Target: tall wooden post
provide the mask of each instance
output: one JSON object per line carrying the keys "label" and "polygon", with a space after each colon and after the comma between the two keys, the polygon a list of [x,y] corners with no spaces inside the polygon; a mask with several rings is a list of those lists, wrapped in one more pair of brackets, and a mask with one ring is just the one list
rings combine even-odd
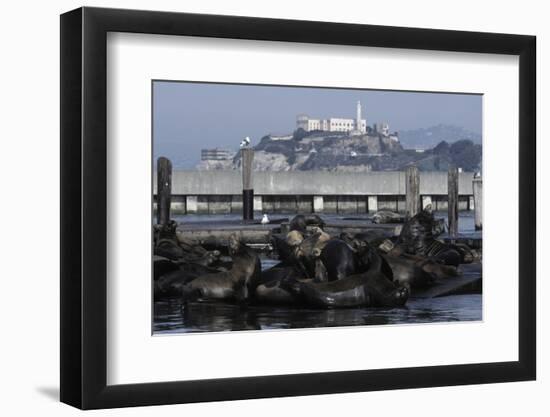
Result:
{"label": "tall wooden post", "polygon": [[252,167],[254,152],[252,148],[245,148],[241,150],[241,165],[242,169],[243,191],[243,220],[248,221],[253,220],[254,200],[253,182],[252,173]]}
{"label": "tall wooden post", "polygon": [[448,215],[449,235],[453,237],[458,235],[458,231],[458,184],[458,171],[457,167],[450,166],[448,172]]}
{"label": "tall wooden post", "polygon": [[472,185],[473,187],[474,211],[475,230],[482,230],[482,210],[483,206],[482,199],[482,177],[478,177],[473,179]]}
{"label": "tall wooden post", "polygon": [[157,223],[164,226],[170,222],[171,191],[172,179],[172,165],[169,159],[160,156],[157,161]]}
{"label": "tall wooden post", "polygon": [[421,208],[420,191],[420,184],[419,171],[417,166],[409,166],[406,171],[406,213],[409,218],[413,217],[419,212]]}

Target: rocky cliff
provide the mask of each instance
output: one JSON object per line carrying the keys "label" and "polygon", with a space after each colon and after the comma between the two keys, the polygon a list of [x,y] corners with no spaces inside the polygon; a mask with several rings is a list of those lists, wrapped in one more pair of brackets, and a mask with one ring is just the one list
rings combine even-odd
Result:
{"label": "rocky cliff", "polygon": [[[322,132],[306,132],[300,129],[291,137],[282,139],[264,136],[254,148],[255,152],[253,170],[268,170],[274,171],[313,170],[356,172],[404,170],[408,165],[415,164],[423,171],[447,171],[449,164],[454,164],[466,171],[475,171],[480,169],[481,161],[481,145],[473,143],[470,139],[460,140],[450,144],[444,141],[433,148],[421,151],[405,149],[396,135],[386,136],[370,130],[365,135],[353,135]],[[240,157],[238,152],[232,161],[202,161],[197,168],[204,170],[219,169],[240,169]]]}

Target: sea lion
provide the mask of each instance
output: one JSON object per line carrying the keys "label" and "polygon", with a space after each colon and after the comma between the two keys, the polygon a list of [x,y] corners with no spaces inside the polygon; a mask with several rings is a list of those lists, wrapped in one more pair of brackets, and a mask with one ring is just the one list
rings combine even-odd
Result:
{"label": "sea lion", "polygon": [[221,271],[198,264],[188,263],[182,264],[175,270],[170,271],[164,274],[157,279],[154,284],[154,296],[155,300],[171,297],[181,296],[183,292],[183,287],[188,283],[201,276],[208,274],[215,274]]}
{"label": "sea lion", "polygon": [[165,274],[170,272],[179,270],[179,266],[178,263],[172,261],[166,258],[155,255],[153,257],[153,276],[155,281]]}
{"label": "sea lion", "polygon": [[319,256],[321,260],[326,268],[328,281],[334,281],[342,279],[349,275],[354,274],[358,272],[358,259],[356,258],[354,249],[347,243],[340,239],[330,239],[324,246]]}
{"label": "sea lion", "polygon": [[235,300],[241,302],[247,301],[255,288],[261,280],[261,265],[260,260],[256,252],[241,242],[237,236],[233,234],[229,239],[229,252],[233,259],[233,266],[229,271],[202,275],[182,287],[182,295],[185,302],[200,298],[222,300]]}
{"label": "sea lion", "polygon": [[312,235],[309,237],[312,237],[315,242],[314,246],[314,250],[316,250],[320,253],[320,252],[324,247],[328,241],[332,239],[332,236],[327,233],[322,229],[316,226],[312,228]]}
{"label": "sea lion", "polygon": [[328,272],[325,266],[321,260],[321,259],[317,258],[315,261],[315,268],[313,281],[316,282],[328,282]]}
{"label": "sea lion", "polygon": [[287,234],[286,239],[286,243],[291,247],[295,247],[299,245],[303,242],[304,238],[304,236],[300,232],[296,230],[292,230]]}
{"label": "sea lion", "polygon": [[433,274],[423,269],[423,266],[430,261],[428,260],[422,261],[416,261],[402,257],[388,256],[382,256],[388,263],[392,270],[393,276],[393,282],[397,285],[406,287],[410,290],[413,288],[423,288],[428,287],[434,283],[436,276]]}
{"label": "sea lion", "polygon": [[430,257],[441,263],[448,265],[457,266],[464,261],[464,256],[458,248],[453,245],[443,243],[435,239],[433,235],[434,219],[430,204],[426,208],[414,216],[405,223],[395,246],[390,253],[397,256],[401,254],[418,255],[424,257]]}
{"label": "sea lion", "polygon": [[306,225],[309,226],[316,226],[321,229],[324,229],[326,224],[325,222],[319,215],[315,214],[310,214],[305,217]]}
{"label": "sea lion", "polygon": [[282,235],[274,234],[271,235],[271,242],[275,251],[282,262],[289,263],[293,263],[295,259],[295,253],[296,247],[304,240],[303,236],[299,231],[293,230],[286,235]]}
{"label": "sea lion", "polygon": [[198,263],[206,266],[211,265],[219,259],[220,254],[218,250],[208,251],[196,241],[184,237],[181,232],[176,230],[177,226],[177,222],[171,220],[167,225],[154,225],[154,254],[175,261],[181,262]]}
{"label": "sea lion", "polygon": [[289,232],[284,240],[279,235],[272,235],[272,241],[280,260],[287,266],[292,266],[296,267],[309,277],[315,277],[315,261],[327,241],[330,240],[330,236],[317,227],[312,228],[314,234],[305,239],[301,233],[295,230]]}
{"label": "sea lion", "polygon": [[448,265],[438,263],[430,259],[423,262],[421,262],[421,266],[424,271],[432,275],[437,279],[444,279],[461,275],[456,266]]}
{"label": "sea lion", "polygon": [[375,213],[372,218],[372,222],[376,224],[399,223],[403,223],[406,221],[404,216],[394,212],[386,210],[382,210]]}
{"label": "sea lion", "polygon": [[203,256],[208,252],[197,240],[187,237],[180,231],[176,230],[175,234],[177,240],[179,244],[187,253],[194,254],[198,256]]}
{"label": "sea lion", "polygon": [[294,262],[298,268],[302,270],[308,278],[312,278],[316,277],[319,267],[317,261],[323,249],[331,238],[328,234],[324,232],[319,227],[314,227],[313,230],[314,234],[307,238],[302,240],[295,248],[294,257]]}
{"label": "sea lion", "polygon": [[307,231],[307,225],[306,218],[304,215],[300,214],[298,215],[297,215],[290,221],[289,226],[289,231],[297,231],[301,233],[303,235],[305,235]]}
{"label": "sea lion", "polygon": [[201,255],[189,254],[185,253],[183,257],[185,262],[190,263],[197,264],[205,266],[212,266],[217,263],[220,259],[221,253],[217,250],[212,251],[207,251]]}
{"label": "sea lion", "polygon": [[[321,252],[320,258],[326,269],[327,280],[330,281],[338,280],[350,275],[357,274],[366,271],[370,263],[370,251],[377,251],[366,241],[362,240],[352,239],[349,244],[341,239],[331,239],[325,246]],[[381,264],[382,272],[391,279],[392,275],[391,269],[385,260],[381,258]]]}
{"label": "sea lion", "polygon": [[262,283],[255,288],[254,297],[254,302],[260,304],[287,305],[293,305],[298,304],[302,297],[298,293],[290,291],[287,287],[283,286],[282,283],[289,279],[302,280],[303,277],[301,272],[292,266],[277,266],[264,271],[261,274]]}
{"label": "sea lion", "polygon": [[308,233],[307,226],[316,226],[322,229],[325,227],[325,223],[321,217],[316,214],[311,214],[306,216],[301,214],[299,214],[292,219],[289,224],[289,231],[295,230],[299,232],[303,235],[305,235]]}
{"label": "sea lion", "polygon": [[179,245],[176,233],[177,223],[173,220],[168,223],[163,225],[156,225],[153,227],[154,245],[154,255],[161,256],[173,260],[180,260],[184,255],[184,250]]}
{"label": "sea lion", "polygon": [[322,283],[304,282],[295,282],[293,287],[298,287],[300,292],[308,304],[317,307],[330,308],[353,307],[371,307],[375,306],[386,307],[395,307],[404,305],[408,299],[409,291],[406,287],[397,286],[387,277],[382,272],[382,258],[374,250],[370,250],[368,255],[370,268],[365,272],[352,275],[336,281]]}

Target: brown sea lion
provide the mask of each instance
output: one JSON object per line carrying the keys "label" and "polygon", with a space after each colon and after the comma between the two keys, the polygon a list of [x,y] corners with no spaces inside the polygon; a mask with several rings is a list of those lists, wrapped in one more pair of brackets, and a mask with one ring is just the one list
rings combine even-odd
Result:
{"label": "brown sea lion", "polygon": [[305,216],[301,214],[300,214],[298,215],[297,215],[290,221],[289,226],[289,231],[297,231],[301,233],[303,235],[305,235],[307,231],[307,224]]}
{"label": "brown sea lion", "polygon": [[184,251],[180,246],[176,234],[177,223],[173,220],[168,223],[163,225],[156,225],[153,227],[154,247],[154,255],[161,256],[173,260],[178,260],[184,257]]}
{"label": "brown sea lion", "polygon": [[372,222],[376,224],[401,223],[405,223],[405,216],[388,210],[382,210],[375,213],[372,218]]}
{"label": "brown sea lion", "polygon": [[220,272],[219,270],[198,264],[188,263],[183,263],[176,269],[165,273],[156,280],[154,284],[154,296],[155,300],[171,297],[182,296],[184,286],[198,277],[208,274],[216,274]]}
{"label": "brown sea lion", "polygon": [[325,223],[323,219],[319,215],[315,214],[311,214],[306,216],[301,214],[299,214],[292,219],[289,224],[289,230],[291,231],[295,230],[299,232],[305,236],[308,232],[307,226],[314,226],[318,227],[322,229],[325,227]]}
{"label": "brown sea lion", "polygon": [[153,277],[155,281],[164,275],[170,272],[179,270],[179,264],[164,257],[153,255]]}
{"label": "brown sea lion", "polygon": [[282,282],[291,279],[301,281],[303,280],[302,272],[292,266],[277,266],[262,272],[262,283],[255,288],[254,297],[254,303],[261,304],[286,305],[293,305],[298,304],[301,299],[300,295],[291,291],[286,287],[281,285]]}
{"label": "brown sea lion", "polygon": [[435,275],[423,269],[423,267],[429,260],[421,261],[416,261],[402,257],[387,256],[383,256],[390,266],[393,274],[393,282],[397,285],[406,287],[410,290],[413,288],[424,288],[433,284],[436,278]]}
{"label": "brown sea lion", "polygon": [[318,215],[316,214],[310,214],[305,217],[306,225],[309,226],[315,226],[321,229],[324,229],[326,225],[325,221]]}
{"label": "brown sea lion", "polygon": [[420,212],[407,221],[403,227],[395,246],[389,254],[397,256],[401,254],[415,255],[423,257],[429,257],[443,264],[455,266],[455,267],[464,262],[464,254],[460,249],[453,245],[444,243],[434,238],[434,219],[430,204],[425,209]]}
{"label": "brown sea lion", "polygon": [[321,272],[318,260],[324,247],[331,238],[328,234],[324,232],[318,227],[314,227],[313,230],[314,234],[303,240],[300,244],[295,247],[294,260],[297,267],[302,270],[307,277],[312,278],[316,278],[317,272]]}
{"label": "brown sea lion", "polygon": [[235,300],[241,302],[248,300],[253,290],[261,280],[261,267],[260,260],[256,252],[241,242],[236,235],[231,235],[229,239],[229,252],[233,259],[233,263],[232,268],[228,271],[203,275],[186,284],[182,289],[182,294],[184,301],[189,301],[197,299]]}
{"label": "brown sea lion", "polygon": [[371,307],[375,306],[388,307],[395,307],[404,305],[409,297],[409,289],[395,285],[382,271],[383,259],[373,250],[369,250],[369,269],[365,272],[348,276],[338,280],[324,283],[304,282],[294,282],[290,288],[297,288],[308,304],[317,307],[329,308],[352,307]]}
{"label": "brown sea lion", "polygon": [[364,271],[367,265],[365,264],[364,259],[357,255],[358,251],[350,246],[349,244],[340,239],[330,239],[324,246],[319,256],[326,269],[328,281],[334,281],[342,279],[350,275],[356,274]]}
{"label": "brown sea lion", "polygon": [[304,240],[303,236],[299,231],[293,230],[285,235],[271,234],[271,242],[276,253],[277,253],[279,260],[291,264],[295,261],[295,255],[296,247]]}

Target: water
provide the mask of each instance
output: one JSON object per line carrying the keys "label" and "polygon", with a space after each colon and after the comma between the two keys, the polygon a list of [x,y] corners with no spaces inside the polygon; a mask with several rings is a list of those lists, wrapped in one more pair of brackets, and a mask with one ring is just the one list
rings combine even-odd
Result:
{"label": "water", "polygon": [[[244,308],[227,303],[213,302],[200,302],[192,303],[182,309],[181,299],[172,299],[154,302],[153,333],[158,334],[234,331],[243,330],[288,329],[396,324],[411,324],[445,322],[476,321],[482,320],[482,294],[464,294],[430,299],[410,298],[404,308],[363,308],[333,309],[329,310],[291,307],[251,306]],[[234,220],[240,219],[240,215],[187,215],[185,216],[173,216],[175,220],[183,222]],[[459,233],[469,233],[474,231],[473,212],[460,212]],[[262,269],[266,269],[279,262],[265,258],[262,262]],[[336,215],[323,215],[325,219],[339,219],[352,216]],[[446,212],[436,212],[435,218],[446,217]]]}
{"label": "water", "polygon": [[213,332],[244,330],[287,329],[376,325],[471,321],[482,321],[482,296],[478,294],[468,294],[429,299],[410,299],[404,308],[368,308],[334,309],[329,310],[281,307],[256,306],[244,308],[226,303],[204,302],[192,303],[183,309],[179,298],[154,303],[154,323],[153,330],[155,334]]}

